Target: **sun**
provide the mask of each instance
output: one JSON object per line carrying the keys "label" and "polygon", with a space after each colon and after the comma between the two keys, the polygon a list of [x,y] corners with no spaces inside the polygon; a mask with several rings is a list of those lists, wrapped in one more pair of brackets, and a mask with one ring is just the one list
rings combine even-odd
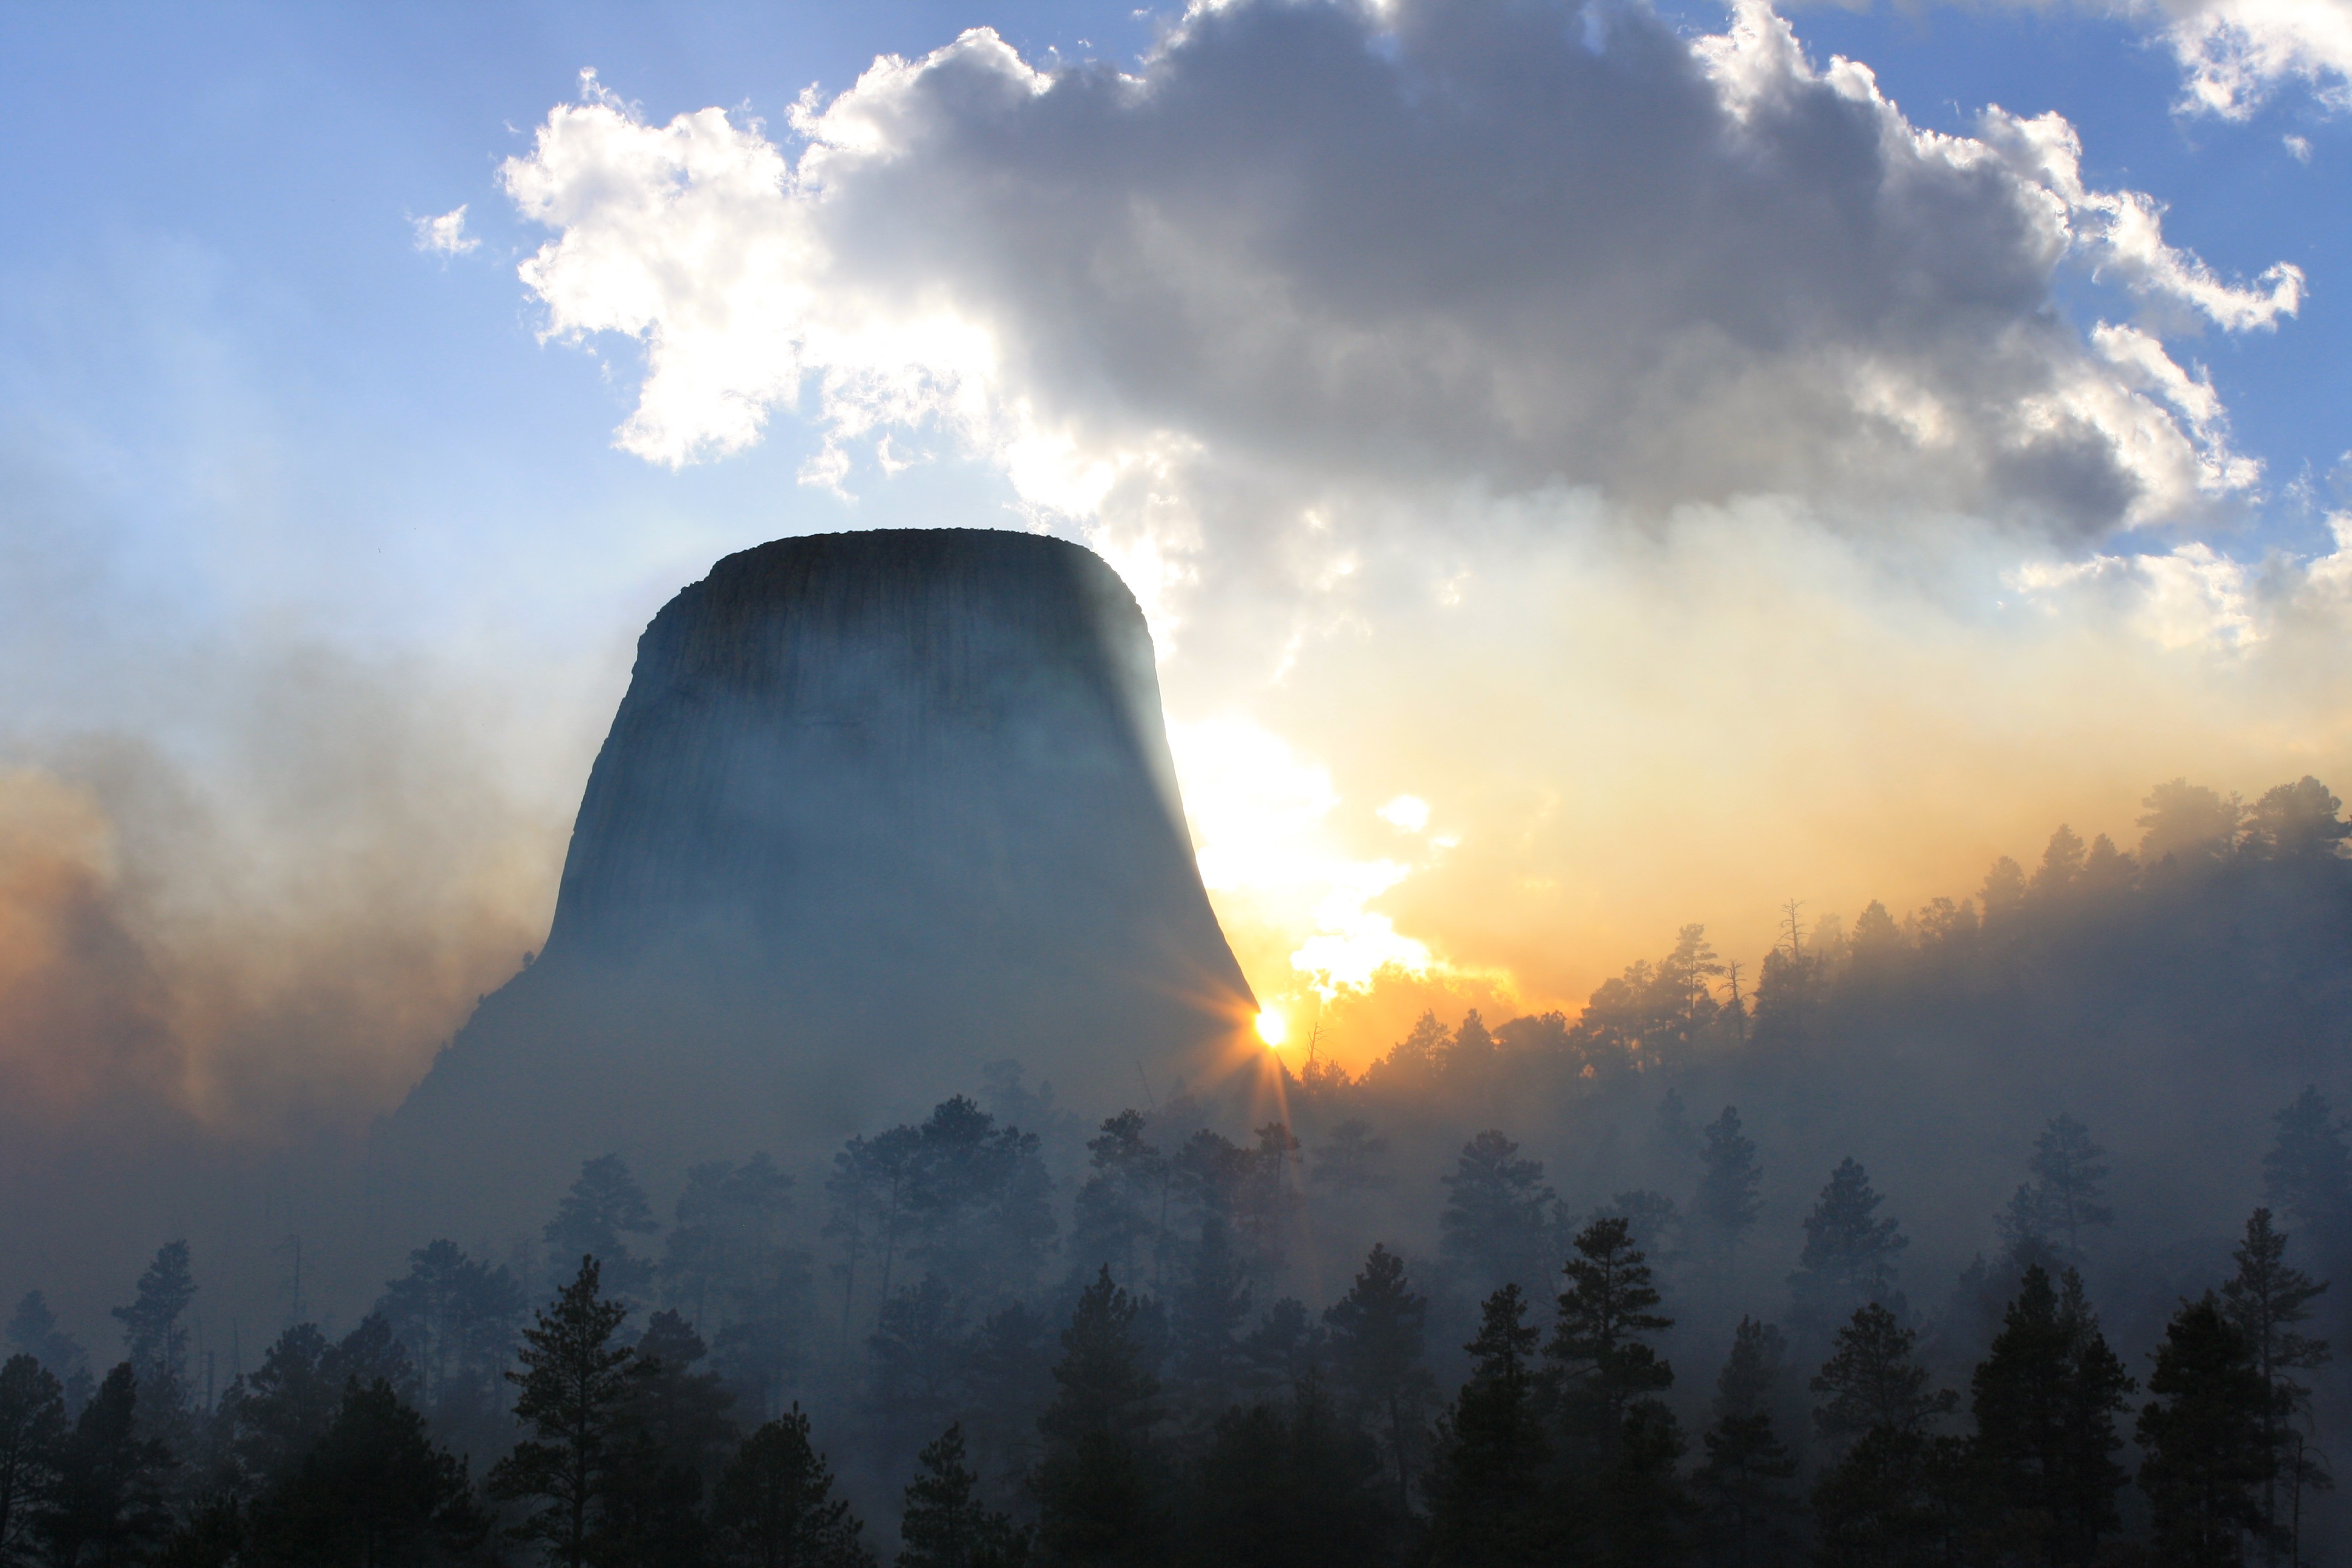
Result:
{"label": "sun", "polygon": [[1281,1014],[1265,1009],[1256,1016],[1255,1027],[1261,1040],[1269,1047],[1280,1047],[1286,1036],[1286,1023]]}

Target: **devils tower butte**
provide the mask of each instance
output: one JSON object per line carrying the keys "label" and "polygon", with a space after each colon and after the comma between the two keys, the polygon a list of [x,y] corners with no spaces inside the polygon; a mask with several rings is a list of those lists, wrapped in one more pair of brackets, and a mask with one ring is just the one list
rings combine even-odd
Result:
{"label": "devils tower butte", "polygon": [[976,1086],[983,1062],[1013,1057],[1083,1110],[1132,1100],[1139,1084],[1213,1072],[1255,1007],[1198,879],[1168,752],[1149,634],[1134,598],[1100,558],[1066,542],[1002,531],[938,530],[842,533],[779,541],[725,558],[661,610],[641,637],[633,679],[590,776],[572,838],[544,954],[481,1006],[379,1139],[386,1167],[428,1187],[536,1186],[580,1159],[618,1148],[654,1166],[747,1152],[802,1134],[826,1138]]}

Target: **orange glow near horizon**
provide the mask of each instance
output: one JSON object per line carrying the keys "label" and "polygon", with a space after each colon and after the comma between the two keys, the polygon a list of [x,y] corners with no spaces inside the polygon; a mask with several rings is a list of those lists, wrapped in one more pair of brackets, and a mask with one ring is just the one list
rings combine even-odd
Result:
{"label": "orange glow near horizon", "polygon": [[2352,611],[2352,520],[2292,603],[2244,602],[2245,626],[2180,618],[2207,599],[2162,597],[2168,557],[2074,586],[2020,574],[2020,542],[1958,528],[1906,537],[1937,564],[1932,574],[1889,567],[1908,558],[1784,505],[1691,509],[1654,531],[1631,530],[1607,508],[1541,500],[1467,508],[1438,565],[1402,543],[1312,589],[1313,614],[1265,633],[1250,605],[1198,604],[1161,668],[1171,752],[1205,889],[1259,1005],[1285,1014],[1291,1042],[1354,1072],[1402,1037],[1426,1006],[1446,1022],[1581,1009],[1595,988],[1638,960],[1657,961],[1692,922],[1751,979],[1792,898],[1808,927],[1832,915],[1848,929],[1873,900],[1900,918],[1937,898],[1975,898],[1998,857],[2034,868],[2058,826],[2137,849],[2144,797],[2174,776],[2250,799],[2305,774],[2352,793],[2352,726],[2336,675]]}

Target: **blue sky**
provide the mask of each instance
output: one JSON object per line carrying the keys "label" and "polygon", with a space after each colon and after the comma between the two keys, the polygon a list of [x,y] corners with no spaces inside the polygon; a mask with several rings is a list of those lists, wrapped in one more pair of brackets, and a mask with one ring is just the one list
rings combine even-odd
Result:
{"label": "blue sky", "polygon": [[[829,103],[886,51],[919,59],[987,25],[1034,70],[1091,58],[1138,69],[1173,18],[1121,5],[14,7],[0,10],[0,80],[14,111],[0,182],[0,756],[90,794],[112,835],[104,876],[159,853],[131,924],[191,964],[190,910],[231,932],[292,917],[362,949],[387,902],[474,945],[440,982],[456,1008],[533,938],[582,775],[653,609],[729,549],[817,528],[944,521],[1054,527],[1104,548],[1153,609],[1195,827],[1261,995],[1328,996],[1382,964],[1535,1000],[1570,992],[1688,917],[1760,934],[1792,880],[1829,909],[1952,891],[2063,815],[2121,833],[2150,778],[2207,766],[2233,789],[2352,759],[2329,515],[2352,508],[2352,136],[2339,62],[2264,77],[2242,117],[2190,110],[2163,13],[2089,7],[1802,8],[1787,14],[1811,62],[1864,61],[1893,104],[1875,122],[1974,138],[1986,105],[2072,123],[2084,189],[2161,204],[2161,247],[2051,261],[2007,227],[2053,176],[1921,153],[1925,195],[1874,194],[1866,228],[1918,254],[1883,278],[1812,220],[1686,202],[1673,179],[1718,178],[1848,215],[1856,100],[1805,72],[1758,66],[1808,112],[1716,164],[1675,163],[1675,68],[1557,58],[1512,110],[1423,130],[1383,120],[1264,5],[1200,24],[1161,79],[1243,94],[1214,113],[1056,88],[1030,114],[1011,58],[962,56],[852,107],[926,116],[889,163],[823,129],[838,200],[756,219],[834,224],[819,315],[841,329],[980,321],[1000,357],[953,402],[954,363],[922,349],[911,416],[877,389],[902,367],[841,351],[766,406],[759,441],[675,467],[615,446],[648,391],[648,342],[684,343],[694,310],[759,310],[714,275],[672,280],[654,326],[541,341],[550,321],[611,306],[610,278],[574,274],[566,304],[516,274],[541,245],[602,231],[657,247],[670,218],[631,228],[541,139],[560,130],[590,163],[709,106],[731,115],[728,157],[801,156],[789,110],[811,83]],[[1540,247],[1481,285],[1518,241],[1511,182],[1549,190],[1555,164],[1577,188],[1549,221],[1668,236],[1649,266],[1685,292],[1652,300],[1619,265],[1552,277]],[[1612,63],[1726,29],[1724,12],[1677,5],[1659,32],[1626,5],[1531,11]],[[187,865],[289,865],[410,834],[440,791],[449,836],[324,894],[292,872],[199,888]],[[1402,5],[1433,39],[1402,53],[1503,100],[1524,88],[1457,7]],[[1634,380],[1786,320],[1833,322],[1834,368],[1800,333],[1643,405]],[[215,826],[194,858],[89,747],[149,754]],[[391,724],[442,758],[390,806],[302,806],[378,769],[366,746]],[[1148,317],[1182,305],[1238,336],[1178,374]],[[509,159],[535,168],[578,222],[527,222],[500,175]],[[1320,229],[1249,205],[1263,181],[1297,176],[1294,207],[1337,192]],[[2075,445],[2044,450],[2001,422],[2040,397]],[[464,206],[469,251],[420,251],[415,223]],[[2093,458],[2145,481],[2137,511],[2094,497]],[[2266,38],[2265,0],[2181,7]],[[1298,394],[1292,371],[1368,353],[1367,370]],[[1508,321],[1571,321],[1591,298],[1617,303],[1530,349]],[[1250,300],[1355,313],[1325,337]],[[2266,268],[2302,269],[2294,313],[2262,304]],[[2223,292],[2200,302],[2162,269],[2200,257]],[[1423,184],[1349,164],[1377,136]],[[1163,224],[1147,247],[1103,224],[1122,204]],[[1805,695],[1751,733],[1767,702],[1724,672]],[[1946,258],[1982,242],[1993,307]],[[1075,257],[1069,303],[1024,281]],[[586,67],[616,100],[571,121]],[[894,300],[850,300],[866,277],[911,280]],[[1376,209],[1391,226],[1343,244],[1335,228]],[[1580,132],[1528,142],[1509,116]],[[1361,111],[1360,137],[1306,122]]]}
{"label": "blue sky", "polygon": [[[12,7],[0,16],[0,75],[19,111],[1,175],[13,220],[0,236],[0,394],[46,474],[99,515],[87,540],[129,584],[165,579],[168,611],[198,618],[258,604],[299,616],[333,593],[337,625],[400,642],[484,594],[509,609],[499,577],[529,565],[559,574],[565,603],[519,606],[564,618],[615,569],[629,590],[647,556],[665,573],[724,548],[834,519],[834,504],[793,487],[790,432],[769,452],[719,470],[659,476],[608,449],[619,399],[574,353],[539,346],[511,263],[539,239],[500,209],[493,169],[591,65],[660,114],[717,103],[775,116],[810,82],[845,86],[881,51],[928,49],[981,18],[954,6],[746,6],[654,13],[646,7]],[[1011,37],[1044,43],[1143,34],[1120,7],[1029,7],[989,14]],[[489,248],[446,268],[415,250],[408,219],[466,203]]]}

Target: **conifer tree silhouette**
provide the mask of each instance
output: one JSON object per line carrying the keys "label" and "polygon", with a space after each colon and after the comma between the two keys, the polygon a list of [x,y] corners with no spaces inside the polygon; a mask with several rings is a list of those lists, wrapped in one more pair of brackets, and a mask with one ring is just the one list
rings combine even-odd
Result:
{"label": "conifer tree silhouette", "polygon": [[1872,1186],[1865,1168],[1849,1156],[1838,1164],[1804,1223],[1806,1239],[1797,1269],[1789,1278],[1799,1321],[1814,1331],[1846,1316],[1860,1303],[1894,1303],[1897,1258],[1909,1243],[1896,1220],[1876,1215],[1884,1199]]}
{"label": "conifer tree silhouette", "polygon": [[1160,1386],[1146,1368],[1136,1330],[1138,1304],[1104,1268],[1084,1291],[1062,1336],[1064,1357],[1053,1371],[1057,1394],[1037,1421],[1046,1446],[1032,1483],[1040,1506],[1039,1541],[1050,1554],[1076,1561],[1118,1561],[1149,1552],[1163,1528],[1160,1487],[1146,1459],[1146,1446],[1158,1417]]}
{"label": "conifer tree silhouette", "polygon": [[1507,1284],[1485,1300],[1479,1333],[1465,1347],[1475,1359],[1470,1377],[1439,1423],[1428,1488],[1431,1561],[1446,1568],[1504,1568],[1545,1561],[1544,1501],[1552,1449],[1536,1405],[1536,1355],[1541,1331],[1526,1321],[1527,1298],[1517,1284]]}
{"label": "conifer tree silhouette", "polygon": [[538,1542],[567,1568],[582,1568],[590,1561],[604,1521],[615,1469],[630,1457],[621,1428],[632,1388],[635,1350],[613,1342],[628,1312],[627,1306],[603,1297],[598,1259],[583,1256],[576,1277],[524,1332],[520,1370],[506,1373],[518,1389],[514,1415],[529,1434],[488,1474],[492,1496],[539,1505],[515,1531],[516,1538]]}
{"label": "conifer tree silhouette", "polygon": [[895,1568],[1018,1568],[1029,1556],[1029,1537],[1005,1513],[989,1509],[979,1494],[979,1479],[965,1466],[966,1447],[961,1424],[954,1424],[923,1449],[918,1458],[918,1474],[906,1485],[900,1527],[901,1545]]}
{"label": "conifer tree silhouette", "polygon": [[[2233,1255],[2239,1269],[2221,1290],[2222,1314],[2245,1340],[2255,1370],[2271,1394],[2265,1408],[2265,1438],[2273,1459],[2262,1485],[2264,1560],[2275,1563],[2281,1546],[2292,1546],[2293,1526],[2284,1520],[2279,1484],[2284,1470],[2292,1490],[2327,1481],[2308,1445],[2291,1447],[2291,1423],[2307,1411],[2312,1390],[2294,1375],[2323,1366],[2332,1358],[2327,1342],[2296,1331],[2312,1317],[2312,1303],[2329,1288],[2285,1261],[2288,1237],[2273,1228],[2270,1210],[2257,1207],[2248,1220],[2244,1238]],[[2291,1521],[2298,1498],[2291,1498],[2284,1511]]]}
{"label": "conifer tree silhouette", "polygon": [[711,1521],[719,1560],[730,1568],[871,1568],[876,1559],[861,1540],[863,1527],[837,1489],[829,1464],[813,1444],[809,1418],[795,1405],[783,1415],[763,1425],[746,1438],[720,1478],[713,1498]]}
{"label": "conifer tree silhouette", "polygon": [[1434,1385],[1423,1363],[1427,1300],[1412,1289],[1402,1258],[1376,1244],[1346,1296],[1325,1312],[1335,1382],[1360,1414],[1376,1423],[1395,1468],[1397,1509],[1408,1510],[1424,1411],[1434,1398]]}
{"label": "conifer tree silhouette", "polygon": [[2100,1540],[2119,1524],[2116,1495],[2128,1478],[2113,1456],[2123,1446],[2114,1420],[2136,1385],[2108,1346],[2084,1299],[2080,1277],[2069,1269],[2063,1294],[2039,1265],[2029,1267],[1987,1356],[1971,1375],[1971,1409],[1977,1427],[1969,1453],[1973,1475],[1990,1506],[1984,1526],[1997,1551],[2054,1565],[2087,1565],[2097,1560]]}
{"label": "conifer tree silhouette", "polygon": [[34,1534],[34,1521],[56,1486],[60,1451],[68,1430],[62,1384],[31,1354],[18,1353],[0,1366],[0,1564],[15,1565],[28,1560]]}
{"label": "conifer tree silhouette", "polygon": [[2156,1556],[2164,1563],[2232,1563],[2242,1561],[2242,1544],[2264,1528],[2262,1489],[2273,1468],[2272,1391],[2265,1386],[2245,1337],[2230,1322],[2217,1297],[2212,1292],[2185,1304],[2168,1324],[2147,1386],[2154,1398],[2141,1410],[2135,1430],[2143,1456],[2137,1478],[2149,1502]]}
{"label": "conifer tree silhouette", "polygon": [[1746,1135],[1736,1108],[1727,1105],[1719,1116],[1703,1130],[1701,1157],[1704,1172],[1692,1205],[1692,1214],[1720,1258],[1727,1265],[1746,1232],[1755,1224],[1762,1205],[1758,1192],[1762,1177],[1755,1142]]}
{"label": "conifer tree silhouette", "polygon": [[1743,1317],[1718,1381],[1712,1425],[1702,1436],[1706,1458],[1693,1479],[1701,1503],[1710,1560],[1730,1568],[1755,1568],[1785,1559],[1793,1542],[1796,1509],[1789,1487],[1798,1467],[1776,1431],[1767,1401],[1780,1375],[1780,1338],[1772,1327]]}

